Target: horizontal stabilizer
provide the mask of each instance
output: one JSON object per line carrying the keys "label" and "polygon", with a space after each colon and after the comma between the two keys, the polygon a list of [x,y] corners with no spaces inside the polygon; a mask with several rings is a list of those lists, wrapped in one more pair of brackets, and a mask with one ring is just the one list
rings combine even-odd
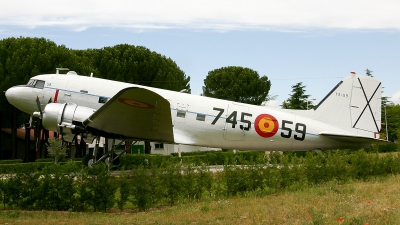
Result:
{"label": "horizontal stabilizer", "polygon": [[352,143],[360,143],[379,144],[393,144],[393,142],[387,141],[382,139],[378,139],[361,136],[353,135],[346,135],[342,134],[325,132],[322,132],[318,134],[320,135],[327,138],[338,141]]}

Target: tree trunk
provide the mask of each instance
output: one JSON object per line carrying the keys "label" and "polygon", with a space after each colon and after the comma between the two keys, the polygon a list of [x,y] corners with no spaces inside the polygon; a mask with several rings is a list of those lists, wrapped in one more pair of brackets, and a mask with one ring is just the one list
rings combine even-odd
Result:
{"label": "tree trunk", "polygon": [[33,118],[34,128],[35,126],[34,133],[35,148],[36,154],[36,159],[40,159],[42,157],[40,149],[40,143],[39,145],[40,139],[40,130],[41,124],[40,119],[36,118]]}
{"label": "tree trunk", "polygon": [[126,142],[125,140],[125,149],[127,150],[126,153],[127,154],[131,154],[131,150],[132,142],[127,140]]}
{"label": "tree trunk", "polygon": [[[40,126],[41,129],[40,130],[42,134],[42,137],[39,143],[40,143],[40,150],[42,153],[42,158],[44,154],[45,159],[48,155],[48,153],[46,143],[48,143],[49,131],[45,129],[44,130],[42,126]],[[40,125],[42,123],[41,119],[40,121]]]}
{"label": "tree trunk", "polygon": [[29,123],[25,123],[25,154],[23,162],[29,162],[30,160],[30,125]]}
{"label": "tree trunk", "polygon": [[145,154],[151,154],[151,146],[149,141],[145,141],[144,144],[145,142]]}
{"label": "tree trunk", "polygon": [[81,158],[85,156],[86,154],[86,149],[87,147],[85,142],[82,136],[81,138],[80,145],[80,149],[79,156],[77,157]]}
{"label": "tree trunk", "polygon": [[[0,150],[0,160],[4,159],[4,150]],[[2,128],[2,114],[0,111],[0,128]],[[3,146],[2,140],[1,136],[2,136],[0,133],[0,146]]]}
{"label": "tree trunk", "polygon": [[17,109],[14,107],[12,107],[12,112],[11,129],[11,157],[12,159],[16,159],[17,155]]}

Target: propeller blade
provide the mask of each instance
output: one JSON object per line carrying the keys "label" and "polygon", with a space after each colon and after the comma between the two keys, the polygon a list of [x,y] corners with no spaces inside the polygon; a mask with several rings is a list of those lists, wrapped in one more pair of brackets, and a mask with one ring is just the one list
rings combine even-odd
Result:
{"label": "propeller blade", "polygon": [[40,112],[40,116],[42,117],[43,113],[42,113],[40,101],[38,96],[36,96],[36,101],[39,112]]}

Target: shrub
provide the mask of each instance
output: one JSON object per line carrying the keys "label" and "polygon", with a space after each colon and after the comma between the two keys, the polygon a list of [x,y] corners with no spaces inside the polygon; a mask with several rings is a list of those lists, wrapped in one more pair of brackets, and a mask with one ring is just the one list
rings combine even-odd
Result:
{"label": "shrub", "polygon": [[122,211],[123,211],[124,206],[128,201],[130,194],[130,181],[129,183],[130,177],[123,171],[121,176],[117,179],[117,183],[119,190],[119,198],[116,199],[117,204],[119,209]]}
{"label": "shrub", "polygon": [[54,163],[57,164],[60,159],[61,161],[64,157],[65,159],[67,147],[66,146],[61,139],[55,138],[51,138],[49,139],[48,140],[48,144],[46,143],[49,156],[52,158],[54,158]]}
{"label": "shrub", "polygon": [[132,200],[133,204],[137,206],[139,210],[140,211],[144,211],[151,207],[152,202],[151,199],[151,191],[150,180],[153,179],[149,171],[143,167],[139,167],[132,176],[132,196]]}
{"label": "shrub", "polygon": [[183,176],[181,173],[181,166],[178,164],[169,164],[162,173],[164,173],[160,177],[162,181],[162,184],[165,189],[164,194],[165,198],[169,205],[174,205],[181,195],[183,186]]}
{"label": "shrub", "polygon": [[12,160],[0,160],[0,164],[16,164],[24,162],[21,160],[23,159],[14,159]]}
{"label": "shrub", "polygon": [[111,174],[107,169],[106,164],[100,163],[88,169],[89,174],[87,182],[88,182],[87,187],[90,191],[88,196],[89,198],[89,204],[93,207],[94,211],[101,211],[105,212],[113,206],[115,202],[115,195],[117,187],[114,180],[112,180]]}
{"label": "shrub", "polygon": [[50,165],[46,167],[41,171],[41,175],[40,184],[37,189],[38,190],[37,209],[56,210],[69,210],[74,208],[74,203],[76,202],[75,195],[76,191],[74,181],[76,174],[73,172],[77,170],[75,163],[71,162],[66,165],[62,166],[57,164]]}

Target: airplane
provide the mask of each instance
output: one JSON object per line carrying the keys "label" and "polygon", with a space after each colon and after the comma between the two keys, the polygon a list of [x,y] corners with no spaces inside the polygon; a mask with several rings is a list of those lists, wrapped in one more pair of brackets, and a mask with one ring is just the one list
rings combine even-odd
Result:
{"label": "airplane", "polygon": [[[365,148],[374,143],[381,144],[387,141],[378,138],[381,127],[381,82],[370,76],[357,75],[353,72],[338,83],[315,108],[307,110],[295,110],[253,105],[149,87],[80,75],[73,71],[61,75],[57,69],[56,74],[45,74],[32,77],[26,85],[20,85],[9,88],[5,93],[7,100],[17,108],[24,112],[42,119],[42,124],[45,129],[59,133],[65,141],[72,141],[76,135],[81,135],[91,141],[100,137],[124,140],[145,141],[212,147],[226,149],[270,151],[295,151],[354,148]],[[97,152],[93,151],[92,164],[109,157],[110,153],[106,154],[97,160]]]}

